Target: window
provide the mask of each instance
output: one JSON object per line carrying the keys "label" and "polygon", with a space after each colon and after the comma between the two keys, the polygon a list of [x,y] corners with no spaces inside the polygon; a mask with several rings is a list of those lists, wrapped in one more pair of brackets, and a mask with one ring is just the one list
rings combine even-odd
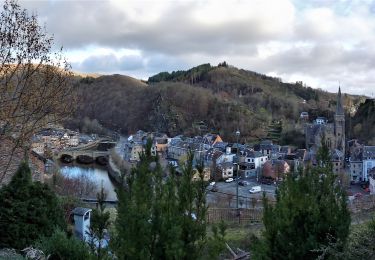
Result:
{"label": "window", "polygon": [[249,162],[252,160],[250,159],[246,160]]}
{"label": "window", "polygon": [[338,166],[338,163],[336,163],[336,166]]}

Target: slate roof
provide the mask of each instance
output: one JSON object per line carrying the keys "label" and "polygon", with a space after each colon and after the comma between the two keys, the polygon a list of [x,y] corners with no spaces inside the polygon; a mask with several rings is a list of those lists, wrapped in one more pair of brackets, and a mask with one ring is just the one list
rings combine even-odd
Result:
{"label": "slate roof", "polygon": [[258,151],[254,151],[249,149],[243,149],[245,150],[241,151],[241,155],[244,156],[252,158],[256,158],[261,157],[264,155]]}
{"label": "slate roof", "polygon": [[363,151],[363,157],[364,161],[366,159],[375,159],[375,146],[364,146]]}
{"label": "slate roof", "polygon": [[228,146],[228,143],[226,142],[219,142],[215,144],[214,143],[213,147],[219,149],[223,151],[225,151],[227,146]]}
{"label": "slate roof", "polygon": [[334,161],[338,161],[343,159],[344,157],[344,156],[343,152],[337,149],[333,149],[335,150],[331,151],[331,160]]}
{"label": "slate roof", "polygon": [[92,209],[80,207],[76,207],[78,208],[73,209],[72,213],[75,215],[83,216],[88,212],[92,211]]}

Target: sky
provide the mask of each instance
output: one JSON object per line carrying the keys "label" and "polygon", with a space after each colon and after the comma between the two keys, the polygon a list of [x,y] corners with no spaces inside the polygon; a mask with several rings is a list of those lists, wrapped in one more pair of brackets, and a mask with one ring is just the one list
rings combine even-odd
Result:
{"label": "sky", "polygon": [[334,92],[341,86],[343,92],[373,96],[375,91],[375,1],[321,0],[310,1],[306,0],[174,0],[95,0],[19,0],[20,4],[29,11],[37,14],[41,23],[45,24],[48,32],[54,35],[56,47],[63,46],[65,54],[74,71],[90,73],[111,74],[117,73],[145,79],[159,72],[187,69],[203,63],[214,65],[224,61],[233,66],[281,78],[285,82],[303,81],[308,86]]}

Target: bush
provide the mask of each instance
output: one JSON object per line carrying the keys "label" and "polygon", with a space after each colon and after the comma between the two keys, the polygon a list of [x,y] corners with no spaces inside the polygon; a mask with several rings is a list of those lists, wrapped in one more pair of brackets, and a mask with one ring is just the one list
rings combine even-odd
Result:
{"label": "bush", "polygon": [[36,247],[40,249],[44,252],[46,256],[50,255],[50,259],[59,259],[63,260],[64,259],[75,260],[88,259],[90,258],[90,254],[88,246],[82,241],[74,237],[68,237],[65,232],[59,229],[57,229],[53,232],[52,236],[48,237],[44,236],[36,243]]}

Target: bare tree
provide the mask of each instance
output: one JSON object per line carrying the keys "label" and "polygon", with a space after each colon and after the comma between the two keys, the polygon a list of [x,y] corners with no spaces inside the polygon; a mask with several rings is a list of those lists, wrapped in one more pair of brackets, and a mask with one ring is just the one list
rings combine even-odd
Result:
{"label": "bare tree", "polygon": [[[75,102],[73,95],[72,75],[71,70],[62,53],[62,48],[57,51],[53,50],[53,37],[47,34],[46,30],[38,24],[37,16],[28,14],[26,10],[21,8],[16,0],[6,0],[2,7],[0,15],[0,140],[12,138],[14,145],[14,149],[27,146],[27,142],[36,131],[50,123],[55,123],[69,116],[73,109]],[[1,182],[10,163],[13,153],[7,154],[9,161],[0,165],[0,182]]]}

